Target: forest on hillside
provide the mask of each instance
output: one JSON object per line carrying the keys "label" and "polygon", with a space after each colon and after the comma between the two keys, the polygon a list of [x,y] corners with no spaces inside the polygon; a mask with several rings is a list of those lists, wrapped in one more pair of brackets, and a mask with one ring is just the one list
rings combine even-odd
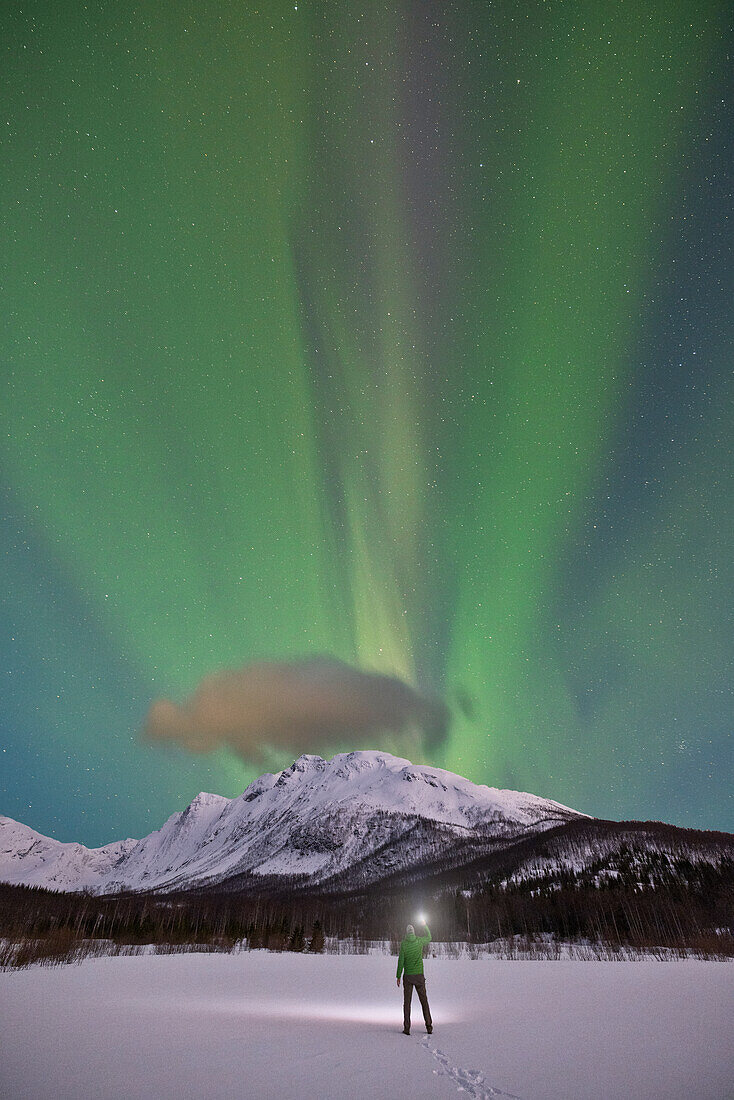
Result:
{"label": "forest on hillside", "polygon": [[231,950],[235,947],[322,951],[326,941],[348,941],[358,951],[360,942],[388,940],[395,948],[405,926],[421,908],[428,912],[434,940],[447,943],[485,944],[521,936],[528,942],[592,943],[605,948],[628,947],[642,952],[660,948],[697,953],[703,957],[734,957],[734,859],[724,856],[716,862],[672,861],[659,853],[649,852],[643,865],[636,853],[622,851],[611,875],[604,876],[603,860],[580,871],[558,868],[516,880],[500,874],[468,887],[429,889],[419,883],[400,889],[326,895],[281,892],[257,896],[215,888],[184,893],[100,895],[49,891],[41,888],[0,884],[0,966],[23,966],[35,961],[78,958],[84,944],[88,950],[151,944],[167,950]]}

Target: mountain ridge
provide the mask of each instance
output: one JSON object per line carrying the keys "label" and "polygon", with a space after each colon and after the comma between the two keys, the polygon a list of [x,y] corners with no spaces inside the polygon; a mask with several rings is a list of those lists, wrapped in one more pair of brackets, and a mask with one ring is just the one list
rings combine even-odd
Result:
{"label": "mountain ridge", "polygon": [[96,849],[52,840],[9,818],[0,817],[0,881],[74,891],[170,890],[206,885],[244,876],[261,881],[306,879],[315,885],[346,875],[356,863],[368,867],[371,853],[376,861],[371,876],[395,870],[401,841],[419,826],[422,847],[445,854],[462,838],[484,834],[497,843],[580,817],[588,817],[560,803],[534,795],[476,784],[451,772],[373,750],[338,754],[329,760],[305,753],[284,770],[259,776],[235,799],[201,791],[184,810],[172,814],[161,827],[139,840],[116,841]]}

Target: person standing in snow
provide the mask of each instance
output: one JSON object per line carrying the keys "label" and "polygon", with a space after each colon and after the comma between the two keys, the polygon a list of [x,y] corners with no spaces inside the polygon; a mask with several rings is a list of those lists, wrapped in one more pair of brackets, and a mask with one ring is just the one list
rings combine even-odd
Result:
{"label": "person standing in snow", "polygon": [[430,931],[424,921],[425,935],[417,937],[412,923],[407,925],[406,936],[401,943],[397,967],[397,986],[399,987],[403,970],[404,1010],[404,1034],[410,1034],[411,1018],[411,1006],[413,987],[417,992],[421,1005],[427,1033],[431,1034],[433,1029],[431,1015],[427,997],[423,967],[423,947],[432,941]]}

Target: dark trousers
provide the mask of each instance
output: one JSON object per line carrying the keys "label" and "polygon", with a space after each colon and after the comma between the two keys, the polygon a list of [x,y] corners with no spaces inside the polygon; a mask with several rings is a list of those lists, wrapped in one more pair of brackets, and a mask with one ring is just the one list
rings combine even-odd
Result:
{"label": "dark trousers", "polygon": [[411,1024],[411,1005],[413,988],[415,988],[419,998],[426,1027],[432,1027],[432,1021],[425,986],[425,976],[421,974],[404,974],[403,978],[404,1000],[404,1029],[409,1032]]}

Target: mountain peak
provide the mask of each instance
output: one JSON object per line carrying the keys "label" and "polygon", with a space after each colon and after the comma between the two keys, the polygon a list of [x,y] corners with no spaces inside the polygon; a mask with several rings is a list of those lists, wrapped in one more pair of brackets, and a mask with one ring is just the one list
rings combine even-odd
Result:
{"label": "mountain peak", "polygon": [[189,808],[193,807],[195,808],[209,806],[222,806],[230,801],[226,797],[211,793],[205,792],[201,792],[195,796],[190,804]]}
{"label": "mountain peak", "polygon": [[326,762],[321,756],[310,754],[303,754],[298,758],[281,774],[304,773],[316,770],[321,770],[326,766]]}

